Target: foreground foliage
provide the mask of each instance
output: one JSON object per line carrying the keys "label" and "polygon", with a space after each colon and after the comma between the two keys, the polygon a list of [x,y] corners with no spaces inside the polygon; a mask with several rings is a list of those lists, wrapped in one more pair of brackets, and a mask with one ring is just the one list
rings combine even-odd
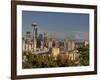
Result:
{"label": "foreground foliage", "polygon": [[89,65],[89,45],[85,46],[84,46],[80,48],[78,48],[78,50],[80,54],[80,65],[87,66]]}
{"label": "foreground foliage", "polygon": [[71,66],[69,67],[74,66],[88,66],[89,64],[89,45],[85,46],[84,46],[77,49],[79,54],[80,54],[80,55],[79,59],[75,60],[73,60],[73,61],[68,59],[68,57],[64,54],[59,54],[56,60],[55,59],[52,55],[48,54],[43,54],[39,55],[41,54],[37,55],[39,54],[33,54],[30,52],[23,52],[23,56],[27,57],[26,58],[26,62],[25,60],[22,64],[24,69],[27,68],[41,68],[56,67],[67,67]]}
{"label": "foreground foliage", "polygon": [[23,68],[42,68],[55,67],[66,67],[71,66],[75,66],[79,65],[74,62],[76,61],[72,61],[68,60],[67,56],[64,54],[62,54],[58,55],[58,56],[56,60],[55,59],[52,55],[39,55],[28,53],[28,54],[27,56],[25,51],[24,54],[25,56],[26,54],[27,61],[23,62]]}

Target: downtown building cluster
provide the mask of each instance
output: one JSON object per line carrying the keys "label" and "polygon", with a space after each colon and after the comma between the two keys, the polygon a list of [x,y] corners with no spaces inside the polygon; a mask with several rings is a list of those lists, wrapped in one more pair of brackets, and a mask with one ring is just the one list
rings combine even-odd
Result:
{"label": "downtown building cluster", "polygon": [[38,30],[37,25],[38,24],[34,23],[32,25],[32,32],[26,32],[26,36],[24,38],[23,36],[22,43],[22,51],[25,52],[25,51],[28,52],[32,52],[30,53],[39,55],[40,54],[44,56],[44,55],[48,56],[53,55],[54,58],[56,59],[59,54],[62,54],[67,55],[69,60],[74,60],[78,58],[80,54],[78,52],[77,48],[84,46],[85,46],[89,45],[88,41],[84,41],[80,42],[73,40],[63,39],[65,40],[59,40],[55,38],[48,36],[48,33],[46,32],[39,34],[38,35]]}

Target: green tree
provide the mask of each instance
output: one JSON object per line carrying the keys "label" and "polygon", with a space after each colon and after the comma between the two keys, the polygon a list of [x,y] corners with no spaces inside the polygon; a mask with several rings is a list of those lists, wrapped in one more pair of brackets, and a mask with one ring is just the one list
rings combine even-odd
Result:
{"label": "green tree", "polygon": [[80,48],[78,48],[78,50],[80,54],[80,65],[84,65],[85,66],[89,65],[89,45],[85,46],[84,46]]}

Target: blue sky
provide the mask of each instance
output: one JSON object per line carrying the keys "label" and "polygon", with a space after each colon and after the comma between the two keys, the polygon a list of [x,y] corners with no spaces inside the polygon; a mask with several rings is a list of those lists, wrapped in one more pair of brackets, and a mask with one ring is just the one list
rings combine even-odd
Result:
{"label": "blue sky", "polygon": [[34,11],[22,11],[22,22],[23,32],[23,36],[25,36],[25,33],[28,31],[32,31],[32,29],[31,25],[34,21],[35,22],[38,24],[38,33],[41,33],[48,32],[49,36],[50,36],[62,39],[66,38],[70,38],[81,39],[88,40],[89,36],[89,14],[72,13],[62,13],[58,12],[60,13],[56,12],[42,12],[36,11],[38,12]]}

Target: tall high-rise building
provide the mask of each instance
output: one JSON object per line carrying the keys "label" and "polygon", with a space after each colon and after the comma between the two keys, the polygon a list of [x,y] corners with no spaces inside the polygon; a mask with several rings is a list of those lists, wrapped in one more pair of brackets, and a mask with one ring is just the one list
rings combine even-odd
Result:
{"label": "tall high-rise building", "polygon": [[52,48],[53,45],[53,41],[51,37],[48,42],[48,48]]}
{"label": "tall high-rise building", "polygon": [[26,32],[26,39],[30,40],[31,38],[31,32]]}
{"label": "tall high-rise building", "polygon": [[48,33],[46,32],[44,32],[44,46],[47,47],[48,47]]}
{"label": "tall high-rise building", "polygon": [[76,42],[72,41],[72,50],[75,50],[75,43]]}
{"label": "tall high-rise building", "polygon": [[64,50],[67,51],[68,51],[68,41],[66,40],[64,40]]}
{"label": "tall high-rise building", "polygon": [[41,41],[43,42],[43,34],[39,34],[37,40],[37,47],[40,48],[42,44]]}
{"label": "tall high-rise building", "polygon": [[72,49],[71,41],[68,41],[67,45],[68,51],[71,51]]}
{"label": "tall high-rise building", "polygon": [[68,51],[76,50],[75,49],[75,42],[73,41],[68,41],[67,44]]}
{"label": "tall high-rise building", "polygon": [[26,41],[25,48],[26,46],[26,51],[29,51],[30,47],[31,36],[31,32],[26,32]]}
{"label": "tall high-rise building", "polygon": [[37,45],[37,23],[32,23],[33,35],[33,51],[36,51]]}

